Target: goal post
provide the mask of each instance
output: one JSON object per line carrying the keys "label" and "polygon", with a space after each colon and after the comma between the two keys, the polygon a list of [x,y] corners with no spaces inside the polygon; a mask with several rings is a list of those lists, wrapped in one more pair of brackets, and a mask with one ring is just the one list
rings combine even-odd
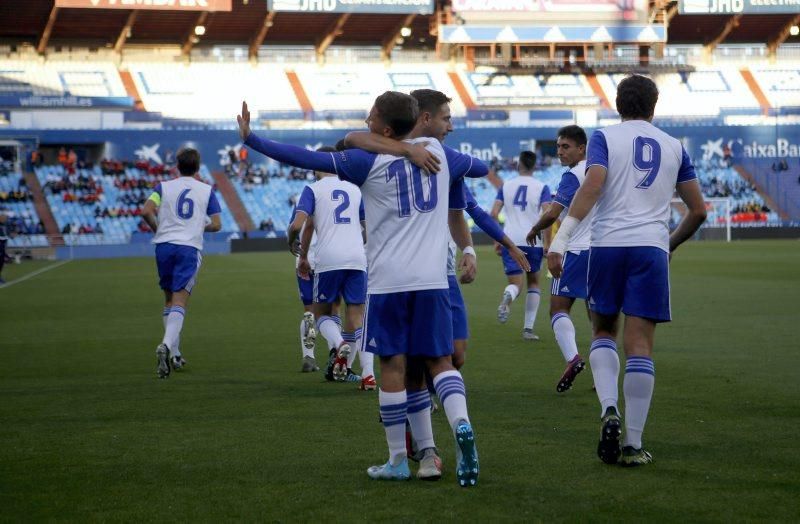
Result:
{"label": "goal post", "polygon": [[[723,239],[730,243],[731,239],[731,213],[732,207],[730,198],[705,198],[706,208],[708,216],[700,229],[711,229],[718,233],[703,235],[704,238],[708,238]],[[670,230],[674,229],[686,213],[687,209],[682,200],[678,199],[673,199],[671,203]]]}

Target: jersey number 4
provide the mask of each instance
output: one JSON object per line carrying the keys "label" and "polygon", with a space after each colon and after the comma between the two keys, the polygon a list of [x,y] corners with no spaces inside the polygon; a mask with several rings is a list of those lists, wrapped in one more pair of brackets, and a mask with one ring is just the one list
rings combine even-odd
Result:
{"label": "jersey number 4", "polygon": [[520,208],[520,210],[524,212],[526,210],[528,202],[527,199],[527,194],[528,186],[522,184],[517,190],[514,196],[513,201],[513,205]]}
{"label": "jersey number 4", "polygon": [[435,209],[438,201],[437,174],[431,174],[426,177],[429,184],[429,191],[426,199],[421,171],[417,166],[411,164],[411,180],[410,184],[405,160],[396,160],[388,166],[386,182],[396,179],[398,200],[398,211],[400,217],[407,217],[411,215],[411,207],[412,195],[414,208],[421,213],[427,213]]}
{"label": "jersey number 4", "polygon": [[661,147],[657,140],[649,137],[645,137],[637,136],[634,141],[634,147],[633,164],[636,169],[645,175],[643,179],[637,184],[636,188],[648,189],[654,182],[659,172],[661,161]]}
{"label": "jersey number 4", "polygon": [[343,217],[341,214],[348,209],[350,203],[350,199],[348,194],[345,190],[337,189],[332,192],[331,200],[337,201],[342,200],[342,203],[338,205],[334,211],[334,224],[350,224],[352,220],[348,217]]}
{"label": "jersey number 4", "polygon": [[179,196],[177,201],[176,212],[178,216],[182,219],[187,220],[192,218],[194,210],[194,201],[187,196],[191,189],[184,189]]}

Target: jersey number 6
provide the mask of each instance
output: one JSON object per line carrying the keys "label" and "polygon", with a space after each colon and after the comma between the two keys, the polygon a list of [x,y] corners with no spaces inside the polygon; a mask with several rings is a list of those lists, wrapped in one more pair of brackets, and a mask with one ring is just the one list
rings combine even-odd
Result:
{"label": "jersey number 6", "polygon": [[191,189],[184,189],[179,196],[177,203],[177,207],[176,211],[178,216],[182,219],[187,220],[192,218],[194,210],[194,201],[187,196]]}

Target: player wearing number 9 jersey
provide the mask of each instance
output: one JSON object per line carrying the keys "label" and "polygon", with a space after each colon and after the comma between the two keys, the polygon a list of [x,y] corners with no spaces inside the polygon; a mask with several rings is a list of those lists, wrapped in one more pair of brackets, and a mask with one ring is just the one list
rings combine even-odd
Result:
{"label": "player wearing number 9 jersey", "polygon": [[[590,363],[601,408],[601,436],[597,455],[605,462],[634,466],[649,463],[653,457],[642,448],[642,436],[654,387],[653,342],[656,323],[670,321],[669,254],[693,234],[706,218],[705,206],[693,166],[681,143],[651,124],[659,91],[653,81],[635,74],[619,83],[616,102],[623,123],[596,131],[590,139],[587,150],[587,174],[571,205],[569,212],[550,248],[547,264],[555,277],[561,277],[563,254],[575,229],[596,203],[591,230],[591,244],[588,274],[588,303],[592,312],[593,340],[590,350]],[[623,387],[626,405],[624,446],[620,450],[621,422],[617,408],[619,363],[616,341],[620,311],[626,315],[623,343],[627,359]],[[672,235],[668,227],[671,199],[676,190],[689,210]]]}
{"label": "player wearing number 9 jersey", "polygon": [[213,232],[221,230],[220,205],[210,185],[199,180],[200,156],[196,150],[187,148],[180,151],[177,156],[179,177],[159,184],[146,202],[142,212],[143,218],[155,233],[153,241],[156,246],[156,261],[160,284],[165,296],[165,307],[163,313],[165,332],[161,343],[157,349],[157,373],[160,378],[167,378],[171,369],[179,370],[185,363],[179,348],[179,341],[189,296],[194,286],[201,263],[204,231]]}

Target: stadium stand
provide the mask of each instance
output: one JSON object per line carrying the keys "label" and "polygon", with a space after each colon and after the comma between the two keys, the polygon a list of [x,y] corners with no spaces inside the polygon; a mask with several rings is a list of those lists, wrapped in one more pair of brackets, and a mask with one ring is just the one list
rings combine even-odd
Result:
{"label": "stadium stand", "polygon": [[17,247],[42,247],[48,245],[43,226],[36,212],[32,195],[25,185],[24,180],[21,173],[8,169],[4,165],[0,172],[0,211],[8,215],[11,235],[8,246],[12,248]]}
{"label": "stadium stand", "polygon": [[63,96],[98,97],[125,97],[127,94],[114,64],[102,61],[87,63],[68,61],[53,61],[43,62],[2,60],[0,64],[0,96]]}
{"label": "stadium stand", "polygon": [[[141,162],[133,163],[110,160],[91,167],[81,167],[69,165],[48,165],[37,167],[36,172],[56,221],[67,245],[127,244],[135,232],[149,233],[149,229],[141,218],[141,207],[153,189],[159,182],[173,177],[170,169],[162,165],[154,165]],[[223,199],[219,197],[222,213],[223,231],[237,233],[239,229]],[[201,166],[201,177],[211,184],[210,174],[205,166]]]}

